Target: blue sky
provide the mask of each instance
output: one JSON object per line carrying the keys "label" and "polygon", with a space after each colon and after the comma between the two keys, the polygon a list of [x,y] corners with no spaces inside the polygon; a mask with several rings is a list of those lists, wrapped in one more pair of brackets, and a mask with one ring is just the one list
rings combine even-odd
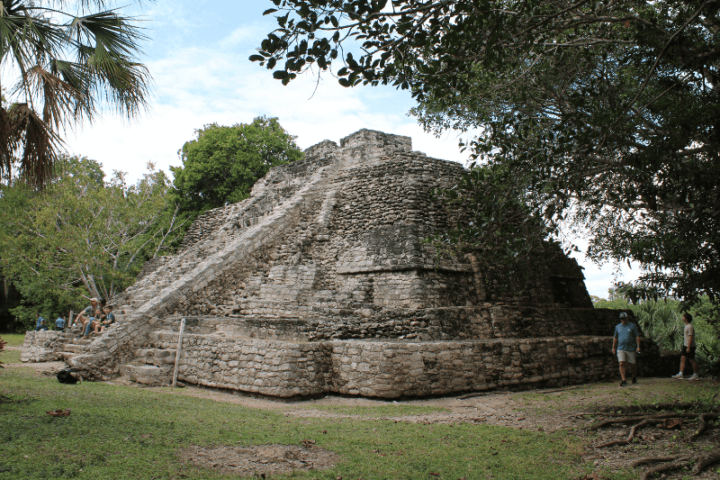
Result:
{"label": "blue sky", "polygon": [[[177,153],[184,143],[194,137],[194,131],[209,123],[225,124],[247,123],[259,115],[277,117],[285,129],[297,137],[298,146],[306,148],[326,139],[336,141],[362,128],[369,128],[412,137],[414,150],[422,151],[433,157],[462,162],[468,157],[458,150],[458,133],[448,133],[439,139],[423,131],[412,117],[406,115],[413,103],[409,93],[388,87],[343,88],[330,76],[305,75],[285,86],[272,78],[271,72],[247,59],[276,24],[272,16],[263,17],[261,12],[274,6],[269,0],[214,1],[158,0],[140,7],[132,6],[124,9],[143,19],[149,41],[144,45],[146,63],[154,80],[154,88],[150,111],[132,123],[107,114],[67,136],[69,152],[87,156],[101,162],[107,173],[117,170],[128,172],[130,181],[140,178],[149,160],[166,171],[172,165],[181,165]],[[612,282],[613,266],[608,264],[602,269],[584,260],[584,255],[576,254],[584,268],[590,294],[605,297]],[[626,267],[620,270],[622,280],[634,279],[638,269],[628,271]]]}

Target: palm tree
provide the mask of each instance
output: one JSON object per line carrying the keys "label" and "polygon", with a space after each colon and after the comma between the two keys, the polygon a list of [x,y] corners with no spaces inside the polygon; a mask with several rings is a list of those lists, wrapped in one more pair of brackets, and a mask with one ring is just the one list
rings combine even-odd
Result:
{"label": "palm tree", "polygon": [[[132,120],[146,109],[151,79],[147,68],[135,58],[142,53],[139,44],[145,38],[135,18],[121,16],[116,9],[108,9],[113,0],[0,0],[0,113],[0,176],[9,178],[15,165],[19,166],[19,173],[35,186],[42,187],[48,180],[63,143],[59,134],[85,120],[92,121],[99,111],[112,110]],[[77,9],[77,15],[67,11],[72,7]]]}

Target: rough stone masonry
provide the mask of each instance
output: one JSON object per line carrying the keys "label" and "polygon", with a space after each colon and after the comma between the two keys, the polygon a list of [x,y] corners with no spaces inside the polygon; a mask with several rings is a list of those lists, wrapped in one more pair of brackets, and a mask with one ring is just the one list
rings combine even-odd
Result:
{"label": "rough stone masonry", "polygon": [[[113,300],[120,322],[87,345],[75,344],[72,335],[49,332],[27,332],[22,361],[64,360],[90,378],[109,379],[120,375],[145,384],[168,384],[173,373],[181,318],[187,319],[179,361],[179,380],[186,383],[284,397],[336,393],[389,398],[443,394],[508,387],[563,385],[613,378],[617,367],[610,350],[617,311],[593,309],[580,267],[554,245],[546,244],[542,255],[525,265],[529,286],[499,289],[486,274],[493,266],[493,258],[457,257],[440,259],[424,239],[448,227],[456,214],[430,198],[434,189],[451,187],[463,172],[463,166],[412,151],[410,138],[362,129],[337,143],[325,141],[308,149],[302,161],[274,168],[253,189],[249,199],[205,213],[192,225],[178,254],[152,262],[134,286]],[[647,356],[658,357],[658,347],[648,342],[644,347]]]}

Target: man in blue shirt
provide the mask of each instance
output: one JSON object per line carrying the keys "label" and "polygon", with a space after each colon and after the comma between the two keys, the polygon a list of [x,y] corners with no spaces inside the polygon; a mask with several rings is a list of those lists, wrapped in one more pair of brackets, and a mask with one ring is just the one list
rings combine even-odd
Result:
{"label": "man in blue shirt", "polygon": [[626,312],[621,312],[619,316],[622,322],[615,327],[613,342],[613,354],[617,354],[619,362],[619,367],[622,379],[620,383],[621,387],[626,385],[626,372],[628,362],[632,367],[632,384],[637,383],[636,374],[636,352],[640,354],[640,345],[641,339],[638,327],[634,324],[628,322],[628,316]]}
{"label": "man in blue shirt", "polygon": [[62,315],[57,318],[55,322],[55,326],[57,331],[64,331],[65,327],[65,320],[63,316]]}
{"label": "man in blue shirt", "polygon": [[44,330],[48,330],[45,319],[38,314],[40,313],[36,313],[36,326],[35,331]]}

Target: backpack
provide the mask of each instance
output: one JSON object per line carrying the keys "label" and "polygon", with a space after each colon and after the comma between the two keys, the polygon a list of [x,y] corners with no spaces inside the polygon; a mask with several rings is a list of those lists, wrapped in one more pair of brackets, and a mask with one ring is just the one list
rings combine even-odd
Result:
{"label": "backpack", "polygon": [[76,384],[79,380],[80,382],[79,375],[74,377],[73,373],[79,372],[73,368],[69,368],[59,371],[56,376],[59,382],[65,384]]}

